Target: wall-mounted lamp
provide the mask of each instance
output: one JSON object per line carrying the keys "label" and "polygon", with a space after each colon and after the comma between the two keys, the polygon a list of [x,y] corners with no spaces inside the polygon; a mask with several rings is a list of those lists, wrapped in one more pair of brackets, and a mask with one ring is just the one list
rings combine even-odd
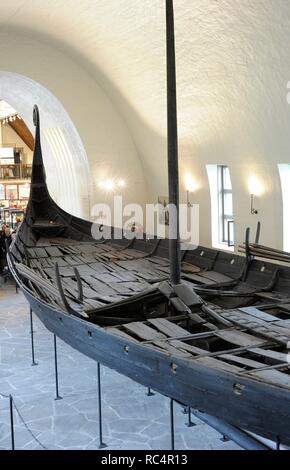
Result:
{"label": "wall-mounted lamp", "polygon": [[190,201],[190,192],[191,191],[187,190],[187,205],[189,208],[194,206],[193,205]]}
{"label": "wall-mounted lamp", "polygon": [[124,188],[126,185],[125,181],[121,179],[116,181],[117,180],[111,179],[105,179],[107,180],[103,180],[98,183],[99,188],[104,190],[108,192],[113,192],[115,189],[120,188]]}
{"label": "wall-mounted lamp", "polygon": [[257,211],[254,207],[254,199],[255,195],[253,194],[251,194],[251,214],[253,215],[257,215],[258,213],[258,209]]}
{"label": "wall-mounted lamp", "polygon": [[193,177],[189,174],[188,173],[185,177],[185,187],[187,194],[187,205],[189,208],[193,207],[193,204],[190,199],[190,194],[194,192],[198,189],[198,186],[196,182]]}
{"label": "wall-mounted lamp", "polygon": [[262,183],[258,177],[254,175],[252,175],[249,179],[248,181],[248,185],[250,193],[251,201],[251,213],[252,215],[256,215],[258,214],[258,210],[253,206],[255,206],[254,201],[255,196],[259,196],[263,194],[264,190],[264,187]]}
{"label": "wall-mounted lamp", "polygon": [[121,179],[121,181],[120,179],[117,183],[117,187],[118,186],[122,188],[126,186],[126,185],[125,181]]}
{"label": "wall-mounted lamp", "polygon": [[113,191],[115,187],[115,184],[113,180],[109,179],[101,181],[100,181],[98,185],[99,187],[100,188],[107,191]]}

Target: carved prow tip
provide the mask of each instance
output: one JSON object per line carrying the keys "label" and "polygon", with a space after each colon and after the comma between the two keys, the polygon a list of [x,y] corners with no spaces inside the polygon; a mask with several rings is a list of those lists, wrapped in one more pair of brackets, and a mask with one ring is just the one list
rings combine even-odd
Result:
{"label": "carved prow tip", "polygon": [[[43,163],[41,144],[40,119],[39,109],[37,105],[34,105],[33,110],[33,121],[35,128],[35,137],[34,148],[32,168],[31,185],[38,184],[36,185],[42,184],[46,184],[46,180],[45,171]],[[39,198],[39,195],[34,197]],[[31,191],[31,197],[33,196]]]}
{"label": "carved prow tip", "polygon": [[38,127],[40,123],[39,114],[39,110],[37,105],[34,105],[33,112],[33,122],[35,127]]}

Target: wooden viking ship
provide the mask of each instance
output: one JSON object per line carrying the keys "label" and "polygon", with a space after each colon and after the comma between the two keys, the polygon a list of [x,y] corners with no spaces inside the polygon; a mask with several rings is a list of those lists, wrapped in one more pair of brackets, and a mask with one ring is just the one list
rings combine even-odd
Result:
{"label": "wooden viking ship", "polygon": [[[124,233],[120,239],[96,240],[91,235],[92,224],[67,213],[52,200],[47,187],[41,149],[39,111],[34,107],[34,120],[36,128],[30,198],[25,217],[9,250],[8,261],[9,268],[33,310],[48,330],[77,350],[107,367],[111,368],[152,389],[200,412],[226,422],[231,429],[242,430],[290,445],[290,382],[288,348],[290,341],[290,269],[286,263],[290,261],[290,255],[259,245],[259,237],[251,244],[248,230],[245,243],[241,248],[245,255],[237,255],[203,247],[179,253],[179,240],[133,238],[129,243]],[[178,203],[178,176],[173,14],[172,0],[166,2],[167,14],[169,192],[172,203]],[[276,259],[278,263],[265,262],[265,258]]]}

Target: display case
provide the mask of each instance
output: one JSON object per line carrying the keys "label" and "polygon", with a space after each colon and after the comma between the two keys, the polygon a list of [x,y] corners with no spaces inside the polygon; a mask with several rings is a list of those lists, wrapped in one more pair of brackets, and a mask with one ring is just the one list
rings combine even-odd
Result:
{"label": "display case", "polygon": [[17,184],[0,184],[0,222],[8,224],[13,228],[16,222],[16,217],[22,217],[26,209],[29,197],[30,187],[30,183],[21,183]]}
{"label": "display case", "polygon": [[9,184],[7,184],[5,185],[6,193],[5,199],[10,200],[17,200],[18,198],[18,185],[14,184],[13,185]]}

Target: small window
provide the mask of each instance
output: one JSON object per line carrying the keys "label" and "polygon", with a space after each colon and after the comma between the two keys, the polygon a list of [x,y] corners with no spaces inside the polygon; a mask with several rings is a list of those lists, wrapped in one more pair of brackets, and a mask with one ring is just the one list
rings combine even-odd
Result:
{"label": "small window", "polygon": [[226,243],[230,246],[234,246],[233,219],[233,207],[232,188],[230,175],[229,168],[223,165],[218,165],[217,172],[218,182],[217,186],[218,188],[218,203],[219,225],[219,243]]}
{"label": "small window", "polygon": [[226,249],[232,251],[234,250],[234,228],[233,205],[233,200],[232,187],[229,169],[226,165],[206,165],[208,175],[211,199],[211,216],[212,238],[212,246],[215,248]]}
{"label": "small window", "polygon": [[283,249],[288,252],[290,251],[290,187],[289,183],[290,179],[290,164],[279,164],[278,166],[280,177],[282,194],[283,204]]}

